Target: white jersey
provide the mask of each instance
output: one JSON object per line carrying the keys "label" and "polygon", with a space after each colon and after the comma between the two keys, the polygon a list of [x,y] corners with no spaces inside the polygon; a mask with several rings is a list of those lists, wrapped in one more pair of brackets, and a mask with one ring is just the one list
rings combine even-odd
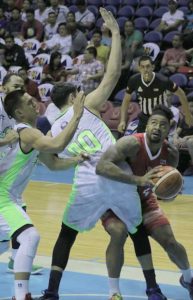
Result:
{"label": "white jersey", "polygon": [[[136,186],[122,183],[105,178],[96,174],[96,166],[101,156],[108,148],[108,147],[116,142],[112,134],[109,129],[101,119],[93,114],[88,109],[84,108],[83,114],[76,131],[71,141],[64,151],[58,155],[60,158],[71,157],[82,152],[86,152],[90,154],[90,159],[82,163],[76,167],[74,181],[71,194],[65,210],[63,222],[67,225],[79,231],[90,230],[105,212],[110,209],[127,225],[128,229],[131,233],[135,232],[137,227],[142,221],[140,200],[136,188]],[[69,122],[73,115],[73,108],[70,108],[66,113],[62,115],[56,120],[51,129],[52,136],[57,136]],[[122,167],[131,173],[130,167],[125,163]]]}
{"label": "white jersey", "polygon": [[[8,201],[12,201],[20,205],[21,205],[20,200],[21,202],[21,196],[24,190],[30,179],[33,168],[36,164],[37,160],[38,151],[32,149],[29,153],[25,153],[21,150],[19,141],[15,147],[11,149],[7,162],[4,173],[0,175],[0,192],[1,196],[0,203],[0,208],[2,204],[1,201],[7,202]],[[21,123],[15,126],[18,131],[29,126]]]}
{"label": "white jersey", "polygon": [[[13,129],[15,123],[14,119],[10,119],[4,109],[4,107],[1,98],[0,103],[0,139],[5,137],[6,134],[8,130]],[[10,145],[7,145],[0,147],[0,174],[5,171],[4,170],[5,165],[7,162],[7,158],[10,153],[11,152],[13,147],[15,147],[15,145],[8,144]]]}

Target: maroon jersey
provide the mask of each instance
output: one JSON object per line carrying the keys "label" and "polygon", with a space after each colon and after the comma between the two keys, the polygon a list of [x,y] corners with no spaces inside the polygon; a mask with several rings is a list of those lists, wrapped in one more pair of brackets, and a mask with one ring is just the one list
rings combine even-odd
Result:
{"label": "maroon jersey", "polygon": [[[167,147],[167,143],[165,140],[161,148],[156,155],[152,155],[152,154],[147,144],[146,138],[146,134],[144,133],[139,133],[132,135],[139,141],[140,147],[140,148],[135,158],[129,161],[132,170],[134,175],[140,176],[144,176],[149,170],[157,166],[162,165],[166,165],[167,163],[168,152]],[[142,207],[143,211],[147,211],[158,208],[158,204],[155,197],[152,193],[152,189],[148,186],[146,187],[138,187],[138,191],[141,199],[142,201]]]}

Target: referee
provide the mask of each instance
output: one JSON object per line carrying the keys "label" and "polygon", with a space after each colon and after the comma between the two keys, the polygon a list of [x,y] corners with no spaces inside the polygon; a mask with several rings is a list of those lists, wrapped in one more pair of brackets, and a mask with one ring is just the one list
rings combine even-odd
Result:
{"label": "referee", "polygon": [[131,99],[131,94],[135,91],[139,100],[139,104],[141,109],[141,113],[139,115],[139,123],[137,128],[137,132],[144,132],[146,127],[148,118],[152,113],[153,108],[157,105],[161,104],[162,105],[168,106],[166,99],[166,91],[168,90],[175,94],[179,97],[185,116],[185,120],[188,126],[193,126],[193,117],[190,113],[186,96],[183,90],[170,80],[162,75],[153,72],[154,68],[152,59],[148,56],[140,56],[139,63],[139,73],[134,75],[129,79],[124,98],[122,103],[121,110],[121,118],[120,123],[117,130],[121,133],[125,131],[127,123],[127,113],[128,109]]}

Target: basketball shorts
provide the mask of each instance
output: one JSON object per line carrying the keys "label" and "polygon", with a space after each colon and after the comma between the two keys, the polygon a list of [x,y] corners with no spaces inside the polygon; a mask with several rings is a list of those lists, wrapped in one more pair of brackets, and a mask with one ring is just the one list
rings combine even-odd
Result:
{"label": "basketball shorts", "polygon": [[0,205],[0,240],[6,240],[10,238],[13,234],[17,230],[25,225],[30,224],[32,224],[32,222],[27,214],[20,206],[15,203],[11,201],[7,201],[7,199],[3,199],[6,196],[2,196],[4,197],[1,197],[2,202],[5,200],[4,205]]}

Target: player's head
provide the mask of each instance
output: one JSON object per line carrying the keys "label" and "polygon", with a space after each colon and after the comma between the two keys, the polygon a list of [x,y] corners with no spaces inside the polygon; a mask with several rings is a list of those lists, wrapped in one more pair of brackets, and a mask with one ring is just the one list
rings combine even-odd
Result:
{"label": "player's head", "polygon": [[5,98],[4,101],[4,108],[7,114],[10,118],[14,118],[19,122],[24,122],[24,121],[29,123],[34,122],[35,119],[36,121],[37,116],[39,113],[39,109],[36,100],[30,95],[23,90],[18,90],[10,92]]}
{"label": "player's head", "polygon": [[173,117],[173,114],[171,110],[167,107],[163,105],[157,105],[153,110],[152,114],[149,118],[147,125],[146,130],[147,137],[151,143],[161,144],[163,141],[168,135],[170,128],[170,123]]}
{"label": "player's head", "polygon": [[61,83],[54,85],[54,86],[51,93],[51,98],[54,104],[60,109],[64,106],[67,105],[72,105],[76,96],[77,92],[77,87],[70,83]]}
{"label": "player's head", "polygon": [[3,89],[5,94],[7,94],[11,92],[16,90],[25,89],[24,85],[24,81],[21,76],[20,76],[16,74],[7,74],[4,78],[2,83]]}
{"label": "player's head", "polygon": [[150,56],[146,55],[144,55],[139,58],[138,66],[139,70],[139,71],[141,74],[144,81],[147,82],[151,81],[153,75],[154,65],[152,60]]}

